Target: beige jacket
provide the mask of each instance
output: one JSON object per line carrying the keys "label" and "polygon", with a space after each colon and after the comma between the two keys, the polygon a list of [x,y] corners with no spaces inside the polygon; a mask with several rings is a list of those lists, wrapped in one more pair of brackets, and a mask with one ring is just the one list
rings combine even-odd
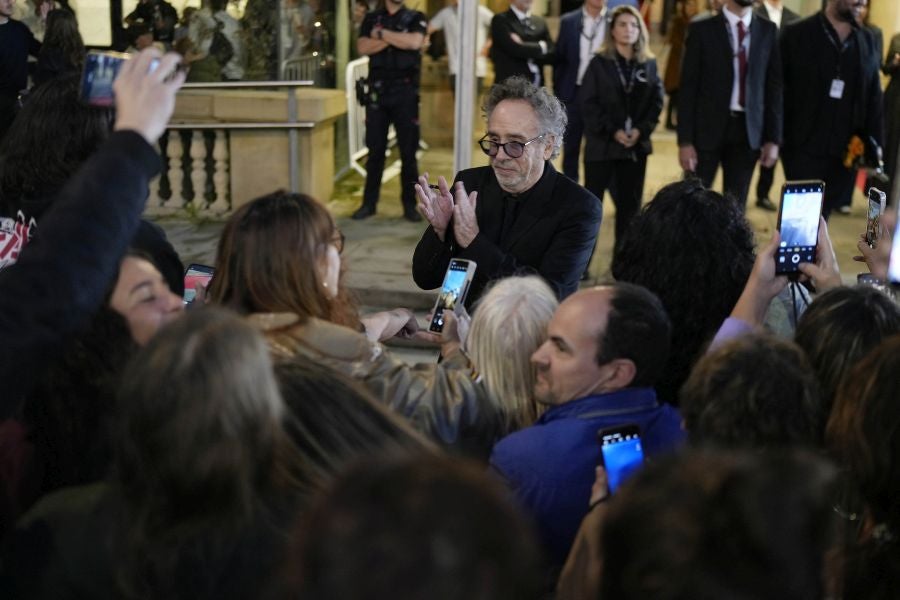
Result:
{"label": "beige jacket", "polygon": [[412,366],[394,357],[382,344],[370,341],[366,336],[349,328],[314,318],[301,323],[298,315],[287,313],[252,314],[248,319],[264,333],[275,358],[289,359],[294,356],[301,355],[349,376],[365,385],[375,398],[409,419],[416,429],[453,451],[486,461],[495,442],[507,433],[502,416],[488,397],[468,358],[460,351],[438,364],[420,364]]}

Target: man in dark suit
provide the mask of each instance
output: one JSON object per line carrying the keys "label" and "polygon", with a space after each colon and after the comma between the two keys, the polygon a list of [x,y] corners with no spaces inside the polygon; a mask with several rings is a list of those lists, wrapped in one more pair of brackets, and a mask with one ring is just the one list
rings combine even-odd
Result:
{"label": "man in dark suit", "polygon": [[[782,0],[761,0],[756,7],[753,12],[760,17],[772,21],[781,30],[785,26],[800,20],[801,16],[785,7]],[[777,207],[769,197],[774,177],[775,165],[768,167],[760,164],[758,181],[756,187],[756,206],[769,211],[776,211]]]}
{"label": "man in dark suit", "polygon": [[584,126],[579,105],[576,101],[577,93],[588,65],[602,43],[606,35],[606,0],[585,0],[583,6],[561,16],[553,74],[553,85],[556,96],[564,103],[567,113],[568,121],[563,150],[563,173],[578,182],[579,170],[578,165]]}
{"label": "man in dark suit", "polygon": [[786,27],[780,37],[785,77],[785,126],[783,163],[786,177],[791,180],[822,179],[826,183],[823,216],[828,217],[831,212],[851,200],[856,171],[843,165],[850,139],[856,135],[866,144],[869,151],[881,146],[883,138],[882,94],[879,70],[880,57],[876,55],[875,43],[870,33],[857,23],[862,0],[828,0],[824,10]]}
{"label": "man in dark suit", "polygon": [[490,159],[490,166],[464,170],[457,174],[452,192],[445,179],[439,178],[438,191],[431,187],[426,176],[420,177],[416,188],[418,207],[430,224],[416,247],[412,267],[414,281],[424,290],[440,287],[451,258],[455,257],[476,261],[477,270],[465,304],[471,307],[491,280],[522,272],[535,272],[543,277],[561,299],[574,292],[591,256],[602,217],[601,202],[591,193],[555,170],[550,160],[558,154],[566,124],[566,115],[560,102],[547,89],[537,87],[521,77],[515,77],[492,87],[485,102],[488,132],[479,143]]}
{"label": "man in dark suit", "polygon": [[509,77],[519,75],[538,86],[544,85],[542,65],[552,63],[554,52],[554,45],[545,22],[542,18],[531,14],[531,6],[534,0],[512,0],[509,10],[495,15],[491,22],[491,31],[492,45],[490,51],[490,56],[494,64],[495,82],[500,83]]}
{"label": "man in dark suit", "polygon": [[725,193],[734,196],[743,208],[757,159],[768,167],[777,160],[782,133],[782,77],[776,25],[752,14],[752,0],[726,0],[723,11],[715,16],[689,25],[679,93],[678,128],[679,160],[686,173],[695,173],[707,187],[711,186],[718,167],[722,165]]}

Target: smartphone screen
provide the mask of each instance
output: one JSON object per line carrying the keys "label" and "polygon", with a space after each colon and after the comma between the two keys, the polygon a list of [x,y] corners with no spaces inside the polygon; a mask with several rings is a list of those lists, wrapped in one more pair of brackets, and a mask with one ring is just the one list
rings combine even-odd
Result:
{"label": "smartphone screen", "polygon": [[868,204],[866,234],[866,242],[870,247],[874,247],[879,236],[880,230],[880,220],[885,208],[886,202],[886,194],[882,191],[872,186],[868,193]]}
{"label": "smartphone screen", "polygon": [[129,59],[129,54],[114,52],[91,51],[86,54],[81,83],[81,99],[90,105],[104,107],[113,106],[114,102],[113,83],[123,63]]}
{"label": "smartphone screen", "polygon": [[618,428],[604,429],[597,433],[601,446],[601,455],[604,467],[607,473],[609,491],[612,495],[628,477],[642,465],[644,457],[638,427],[634,425],[629,425]]}
{"label": "smartphone screen", "polygon": [[429,330],[436,332],[442,331],[444,322],[444,310],[455,310],[458,304],[464,300],[464,295],[467,289],[470,278],[469,273],[474,270],[474,264],[469,261],[452,259],[446,273],[438,299],[434,309],[432,319]]}
{"label": "smartphone screen", "polygon": [[214,273],[214,268],[208,266],[196,264],[191,264],[186,270],[184,278],[184,294],[183,298],[184,304],[191,304],[194,300],[196,296],[196,286],[198,282],[207,287]]}
{"label": "smartphone screen", "polygon": [[819,223],[824,195],[824,181],[807,181],[805,182],[788,182],[784,184],[778,220],[778,228],[781,234],[781,241],[776,257],[776,273],[795,273],[799,271],[799,263],[815,263]]}

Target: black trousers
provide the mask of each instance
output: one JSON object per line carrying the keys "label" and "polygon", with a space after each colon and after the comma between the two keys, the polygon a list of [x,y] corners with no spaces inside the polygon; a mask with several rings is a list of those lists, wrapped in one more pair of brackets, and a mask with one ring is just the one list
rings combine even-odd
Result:
{"label": "black trousers", "polygon": [[383,84],[375,87],[378,95],[377,102],[366,107],[366,144],[368,149],[367,172],[363,200],[364,205],[375,206],[378,202],[385,159],[389,126],[393,123],[397,136],[397,143],[402,163],[401,170],[401,200],[405,210],[414,210],[416,204],[414,188],[418,175],[416,152],[418,148],[420,136],[418,86],[410,82],[399,82],[389,85]]}
{"label": "black trousers", "polygon": [[585,161],[585,187],[602,201],[606,191],[609,191],[616,209],[615,232],[615,245],[621,239],[628,225],[640,209],[643,192],[646,171],[647,159],[646,155],[636,155],[634,160],[630,159],[602,161]]}
{"label": "black trousers", "polygon": [[563,141],[563,162],[562,160],[563,173],[572,180],[578,182],[579,178],[579,160],[584,129],[584,124],[579,104],[575,101],[565,103],[568,121]]}
{"label": "black trousers", "polygon": [[824,180],[826,185],[823,209],[823,215],[827,221],[831,212],[843,205],[847,205],[851,202],[856,173],[855,169],[848,169],[844,167],[842,157],[827,157],[813,156],[801,151],[793,150],[786,150],[782,157],[786,180]]}
{"label": "black trousers", "polygon": [[697,149],[698,161],[696,174],[707,188],[711,187],[720,163],[723,171],[723,192],[736,198],[740,207],[745,208],[748,193],[754,169],[760,153],[749,146],[744,113],[736,112],[729,118],[723,142],[720,148],[713,150]]}
{"label": "black trousers", "polygon": [[[759,174],[756,189],[756,199],[769,198],[771,201],[770,194],[774,179],[774,175],[777,162],[771,167],[765,167],[760,162],[759,169]],[[773,200],[777,205],[777,199]]]}

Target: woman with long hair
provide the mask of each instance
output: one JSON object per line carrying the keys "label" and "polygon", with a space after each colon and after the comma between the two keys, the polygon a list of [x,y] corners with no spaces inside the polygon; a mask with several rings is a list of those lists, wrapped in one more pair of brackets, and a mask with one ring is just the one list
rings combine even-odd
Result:
{"label": "woman with long hair", "polygon": [[897,500],[900,495],[900,405],[897,401],[897,378],[900,371],[900,336],[895,336],[883,342],[845,375],[838,389],[833,410],[826,429],[827,445],[837,461],[845,470],[846,483],[861,501],[861,505],[848,511],[846,506],[836,507],[837,512],[850,519],[848,526],[854,535],[850,541],[843,579],[843,593],[833,595],[846,598],[895,599],[900,580],[900,504]]}
{"label": "woman with long hair", "polygon": [[38,58],[35,72],[33,78],[35,85],[39,85],[64,73],[80,73],[84,63],[86,51],[78,26],[77,20],[73,12],[61,9],[54,9],[48,13],[46,21],[46,31]]}
{"label": "woman with long hair", "polygon": [[21,520],[0,563],[0,580],[11,597],[89,597],[198,599],[266,597],[283,557],[286,535],[303,492],[300,482],[304,464],[282,425],[286,414],[265,341],[256,329],[228,311],[208,307],[191,311],[162,329],[130,362],[118,389],[112,474],[104,483],[65,489],[45,498]]}
{"label": "woman with long hair", "polygon": [[476,312],[466,344],[473,352],[466,357],[449,326],[442,342],[443,363],[411,367],[394,357],[375,340],[395,335],[410,319],[405,312],[386,326],[376,326],[380,334],[367,336],[343,285],[341,255],[343,240],[326,208],[308,196],[277,192],[245,204],[232,215],[222,232],[214,276],[209,289],[210,300],[247,315],[265,332],[273,353],[280,358],[305,356],[361,381],[378,400],[410,418],[415,427],[446,446],[486,460],[496,439],[533,421],[537,413],[532,395],[534,375],[528,358],[543,341],[547,324],[557,305],[549,286],[537,277],[516,279],[516,284],[498,284],[495,296],[487,295]]}
{"label": "woman with long hair", "polygon": [[627,225],[640,208],[643,194],[647,157],[652,151],[650,136],[657,125],[663,104],[663,92],[655,58],[650,50],[647,30],[639,12],[631,6],[621,5],[612,10],[606,40],[588,66],[578,95],[585,124],[585,187],[602,200],[606,191],[610,190],[616,209],[615,239],[618,244]]}

